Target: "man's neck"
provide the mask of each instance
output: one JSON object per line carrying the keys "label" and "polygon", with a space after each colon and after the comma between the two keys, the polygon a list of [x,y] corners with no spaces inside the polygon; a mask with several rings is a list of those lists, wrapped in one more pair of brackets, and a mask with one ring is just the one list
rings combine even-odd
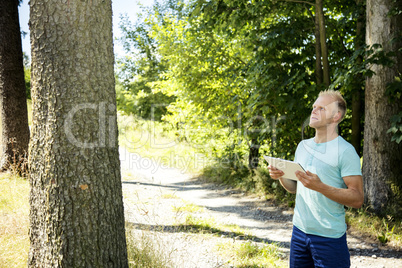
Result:
{"label": "man's neck", "polygon": [[339,136],[336,130],[336,126],[334,127],[329,127],[322,129],[316,129],[316,133],[314,139],[315,142],[318,143],[323,143],[331,141],[335,139]]}

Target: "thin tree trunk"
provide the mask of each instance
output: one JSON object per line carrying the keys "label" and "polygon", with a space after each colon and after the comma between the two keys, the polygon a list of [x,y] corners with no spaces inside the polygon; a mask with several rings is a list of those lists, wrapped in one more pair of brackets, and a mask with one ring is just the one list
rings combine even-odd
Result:
{"label": "thin tree trunk", "polygon": [[116,101],[115,90],[111,0],[74,1],[50,1],[30,0],[30,23],[31,31],[33,123],[30,147],[30,248],[28,260],[28,267],[128,267],[125,234],[125,229],[120,168],[117,139]]}
{"label": "thin tree trunk", "polygon": [[316,6],[315,4],[316,11],[316,15],[318,18],[320,37],[321,52],[323,71],[323,77],[324,83],[326,87],[329,87],[330,83],[330,75],[329,68],[328,51],[326,41],[326,37],[325,20],[323,10],[323,1],[321,0],[316,0]]}
{"label": "thin tree trunk", "polygon": [[[363,169],[365,198],[365,203],[369,206],[378,214],[383,214],[393,210],[401,208],[402,176],[402,145],[391,141],[391,135],[386,133],[390,126],[390,117],[399,111],[401,103],[399,102],[390,103],[388,97],[385,93],[387,84],[393,81],[396,76],[402,72],[402,61],[400,53],[399,56],[393,59],[397,62],[392,68],[381,65],[374,64],[368,67],[376,74],[366,79],[365,102],[365,118],[364,141]],[[392,0],[367,0],[367,7],[366,45],[381,44],[385,51],[394,51],[401,47],[401,42],[389,42],[394,36],[400,34],[402,25],[401,16],[392,18],[388,17],[388,13],[391,7]]]}
{"label": "thin tree trunk", "polygon": [[362,110],[362,106],[361,104],[362,102],[361,93],[357,87],[354,92],[352,94],[352,121],[351,119],[352,126],[351,143],[354,147],[357,153],[361,156],[361,137],[362,139],[361,130],[361,118],[363,114]]}
{"label": "thin tree trunk", "polygon": [[[362,74],[357,74],[354,80],[352,96],[352,129],[351,142],[357,152],[361,157],[362,127],[361,119],[363,115],[362,98],[363,91],[362,88],[364,84],[364,79]],[[356,25],[356,29],[355,48],[360,49],[364,44],[365,33],[364,32],[364,18],[365,20],[364,12],[364,8],[361,3],[361,0],[357,0],[356,3],[359,8],[359,15],[357,19]],[[356,65],[361,65],[363,60],[362,56],[359,56],[356,60]]]}
{"label": "thin tree trunk", "polygon": [[318,86],[321,86],[323,83],[323,75],[322,64],[321,57],[322,59],[321,50],[321,46],[320,39],[321,41],[320,32],[320,26],[318,17],[316,12],[316,15],[314,16],[315,20],[315,40],[316,40],[315,44],[316,58],[316,62],[315,66],[316,72],[315,77],[316,75],[316,82]]}
{"label": "thin tree trunk", "polygon": [[4,169],[13,168],[20,172],[26,162],[29,139],[29,132],[27,110],[26,93],[24,76],[23,59],[20,27],[18,13],[18,0],[0,0],[0,106],[1,128],[0,153],[0,169]]}
{"label": "thin tree trunk", "polygon": [[249,168],[252,169],[256,169],[259,165],[259,151],[260,145],[257,144],[258,141],[256,140],[252,140],[252,143],[249,149]]}

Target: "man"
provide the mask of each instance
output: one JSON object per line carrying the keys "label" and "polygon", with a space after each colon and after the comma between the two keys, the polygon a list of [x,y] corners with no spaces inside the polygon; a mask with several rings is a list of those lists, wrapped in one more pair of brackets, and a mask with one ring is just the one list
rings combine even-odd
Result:
{"label": "man", "polygon": [[338,91],[329,90],[321,92],[315,102],[311,113],[309,126],[315,129],[315,138],[301,141],[296,150],[295,161],[302,165],[306,172],[296,172],[298,182],[282,178],[284,172],[269,165],[269,173],[273,179],[278,180],[286,190],[292,193],[296,193],[296,204],[293,219],[293,229],[290,254],[290,267],[350,267],[350,257],[346,240],[345,206],[360,208],[364,201],[362,174],[361,173],[360,160],[353,146],[340,137],[337,132],[338,125],[346,113],[346,102]]}

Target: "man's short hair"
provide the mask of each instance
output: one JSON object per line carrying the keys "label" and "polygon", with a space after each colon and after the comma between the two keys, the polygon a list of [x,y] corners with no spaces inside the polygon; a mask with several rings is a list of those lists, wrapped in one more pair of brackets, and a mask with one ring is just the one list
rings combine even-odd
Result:
{"label": "man's short hair", "polygon": [[324,96],[328,96],[332,98],[337,102],[338,108],[341,112],[341,117],[340,121],[343,119],[346,113],[347,107],[346,102],[340,92],[335,90],[326,90],[320,92],[318,97]]}

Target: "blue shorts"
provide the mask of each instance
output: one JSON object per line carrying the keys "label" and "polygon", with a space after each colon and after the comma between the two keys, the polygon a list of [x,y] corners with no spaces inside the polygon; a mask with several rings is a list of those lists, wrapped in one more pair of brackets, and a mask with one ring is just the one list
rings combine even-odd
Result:
{"label": "blue shorts", "polygon": [[329,238],[313,235],[306,234],[294,226],[291,240],[290,257],[290,268],[302,268],[323,267],[327,268],[331,267],[336,268],[343,268],[350,267],[350,256],[346,240],[346,232],[341,238]]}

